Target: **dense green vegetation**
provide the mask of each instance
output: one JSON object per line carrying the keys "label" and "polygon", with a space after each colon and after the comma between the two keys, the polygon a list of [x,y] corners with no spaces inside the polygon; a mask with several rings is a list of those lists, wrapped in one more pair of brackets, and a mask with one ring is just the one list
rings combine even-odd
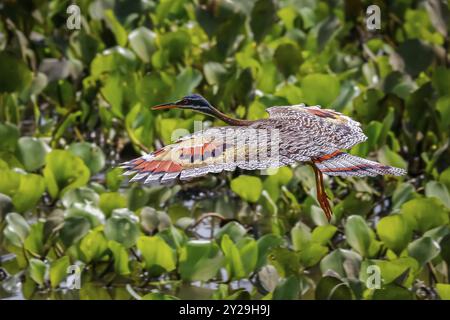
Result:
{"label": "dense green vegetation", "polygon": [[[450,165],[450,91],[448,1],[272,0],[193,0],[129,1],[116,0],[76,1],[81,10],[81,30],[69,30],[66,25],[70,1],[10,1],[0,3],[0,268],[0,297],[108,299],[170,299],[174,298],[255,299],[450,299]],[[265,107],[303,103],[336,109],[361,122],[369,140],[355,147],[350,153],[409,170],[406,177],[326,179],[327,192],[332,199],[334,218],[329,224],[315,199],[314,174],[310,167],[285,167],[274,175],[261,175],[257,172],[238,172],[215,175],[170,187],[144,187],[126,182],[116,164],[171,142],[175,128],[192,132],[196,120],[215,127],[224,123],[187,111],[152,112],[148,107],[180,98],[187,93],[199,92],[224,112],[247,119],[266,118]],[[381,30],[367,30],[365,9],[374,2],[381,7]],[[81,290],[68,290],[67,267],[75,264],[81,267]],[[380,269],[382,280],[380,289],[372,288],[374,270]]]}

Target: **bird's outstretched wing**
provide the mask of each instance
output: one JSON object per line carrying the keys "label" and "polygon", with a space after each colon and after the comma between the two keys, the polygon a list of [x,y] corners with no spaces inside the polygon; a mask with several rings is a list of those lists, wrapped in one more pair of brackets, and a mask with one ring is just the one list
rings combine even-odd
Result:
{"label": "bird's outstretched wing", "polygon": [[200,131],[185,137],[173,144],[164,147],[156,151],[141,157],[121,164],[120,167],[127,169],[124,175],[134,175],[130,181],[139,181],[145,183],[169,183],[177,179],[185,180],[205,175],[209,173],[218,173],[222,171],[234,171],[237,167],[248,170],[259,170],[286,165],[295,161],[278,156],[275,151],[279,144],[278,137],[271,137],[270,132],[256,131],[252,128],[242,127],[220,127]]}
{"label": "bird's outstretched wing", "polygon": [[360,123],[341,113],[330,109],[322,109],[318,106],[313,106],[307,107],[303,104],[298,105],[272,107],[267,109],[271,119],[285,121],[293,135],[296,130],[299,137],[307,135],[316,141],[316,144],[324,147],[338,149],[348,149],[357,144],[366,140],[366,136],[362,131]]}

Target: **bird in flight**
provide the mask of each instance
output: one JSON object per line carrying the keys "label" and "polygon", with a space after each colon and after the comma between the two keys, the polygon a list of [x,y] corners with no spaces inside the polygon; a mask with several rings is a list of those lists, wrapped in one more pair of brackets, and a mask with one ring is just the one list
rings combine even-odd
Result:
{"label": "bird in flight", "polygon": [[129,180],[149,184],[165,184],[178,180],[186,180],[223,171],[233,171],[237,168],[248,170],[261,170],[289,165],[296,163],[307,164],[313,168],[316,184],[317,200],[329,221],[333,215],[323,181],[323,175],[349,177],[347,176],[406,175],[406,170],[385,165],[340,151],[349,148],[367,139],[361,128],[360,123],[336,111],[313,106],[308,107],[303,104],[288,106],[277,106],[268,108],[269,118],[257,120],[242,120],[229,117],[214,107],[204,98],[197,94],[191,94],[175,102],[153,106],[153,110],[177,108],[194,110],[221,120],[229,126],[214,127],[198,131],[158,150],[119,165],[126,170],[123,175],[135,175]]}

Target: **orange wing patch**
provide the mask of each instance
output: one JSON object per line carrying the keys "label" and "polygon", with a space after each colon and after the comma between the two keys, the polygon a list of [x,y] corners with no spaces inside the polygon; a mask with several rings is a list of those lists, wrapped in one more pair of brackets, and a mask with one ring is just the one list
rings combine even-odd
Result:
{"label": "orange wing patch", "polygon": [[305,108],[306,111],[311,114],[324,118],[328,118],[337,119],[339,118],[339,114],[333,111],[325,109],[307,108]]}

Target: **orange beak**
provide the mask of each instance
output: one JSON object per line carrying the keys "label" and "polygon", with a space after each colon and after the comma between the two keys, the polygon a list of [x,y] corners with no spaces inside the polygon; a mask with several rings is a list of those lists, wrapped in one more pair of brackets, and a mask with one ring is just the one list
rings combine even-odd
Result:
{"label": "orange beak", "polygon": [[170,109],[180,107],[177,104],[173,103],[164,103],[166,104],[162,104],[154,106],[150,109],[155,110]]}

